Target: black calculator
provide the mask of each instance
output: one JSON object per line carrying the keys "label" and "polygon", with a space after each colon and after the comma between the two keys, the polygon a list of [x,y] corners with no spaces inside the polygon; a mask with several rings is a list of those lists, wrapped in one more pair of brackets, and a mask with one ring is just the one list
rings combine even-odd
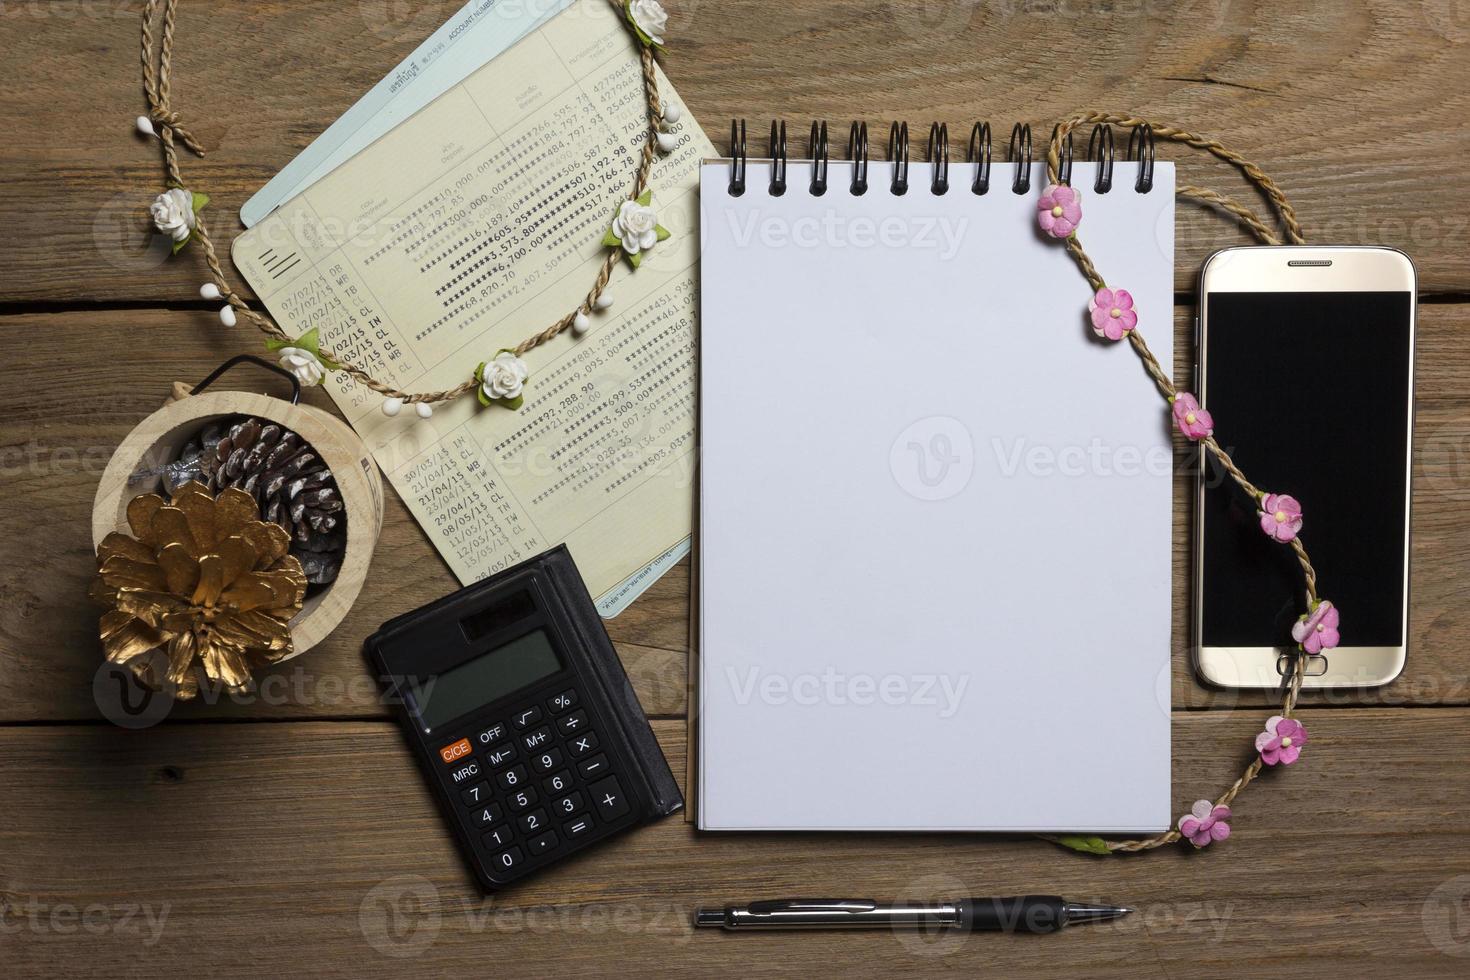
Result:
{"label": "black calculator", "polygon": [[387,623],[365,642],[365,655],[398,706],[409,742],[476,877],[489,890],[508,885],[607,837],[682,809],[683,798],[569,552],[562,546]]}

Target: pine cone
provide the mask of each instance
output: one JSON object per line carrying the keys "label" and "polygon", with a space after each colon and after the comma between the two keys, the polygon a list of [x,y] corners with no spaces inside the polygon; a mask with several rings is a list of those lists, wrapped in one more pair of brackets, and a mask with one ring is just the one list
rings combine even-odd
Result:
{"label": "pine cone", "polygon": [[252,417],[235,422],[211,425],[185,447],[177,461],[164,469],[164,486],[171,494],[190,480],[202,481],[213,494],[234,486],[251,494],[258,504],[263,519],[280,525],[291,534],[290,552],[301,561],[309,583],[322,586],[335,580],[340,570],[346,541],[344,504],[332,474],[316,452],[299,435],[274,422]]}

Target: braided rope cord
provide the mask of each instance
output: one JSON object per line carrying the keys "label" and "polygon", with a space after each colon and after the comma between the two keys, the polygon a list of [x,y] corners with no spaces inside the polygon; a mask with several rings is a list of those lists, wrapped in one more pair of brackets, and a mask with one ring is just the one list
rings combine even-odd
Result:
{"label": "braided rope cord", "polygon": [[[147,117],[156,125],[162,149],[167,180],[170,186],[184,187],[175,140],[202,158],[206,150],[183,124],[171,103],[172,64],[178,0],[146,0],[142,16],[141,57],[145,93],[150,109]],[[201,247],[212,280],[229,306],[266,336],[281,341],[293,340],[272,318],[251,308],[230,285],[203,216],[197,216],[193,235]],[[656,142],[665,116],[658,93],[653,47],[640,42],[642,78],[647,109],[648,129],[628,200],[636,200],[646,189],[656,153]],[[378,380],[357,364],[332,352],[324,343],[321,352],[354,380],[386,398],[397,398],[406,404],[444,402],[474,391],[480,384],[472,377],[453,387],[437,391],[409,392]],[[621,257],[617,250],[607,252],[592,286],[579,306],[511,350],[518,357],[551,340],[570,327],[579,313],[590,313],[606,289]],[[624,6],[618,0],[608,1],[620,14]],[[155,36],[155,22],[160,24],[162,36]]]}
{"label": "braided rope cord", "polygon": [[[1136,116],[1094,111],[1077,114],[1056,126],[1047,149],[1047,171],[1050,182],[1058,183],[1062,143],[1078,124],[1117,125],[1130,129],[1149,123],[1154,136],[1206,151],[1235,167],[1263,196],[1279,218],[1285,238],[1294,245],[1304,243],[1301,227],[1290,203],[1277,184],[1255,164],[1218,141],[1174,127],[1158,125]],[[1281,245],[1281,238],[1247,206],[1215,191],[1191,185],[1178,186],[1176,195],[1228,213],[1259,240],[1268,245]],[[1171,402],[1179,391],[1150,349],[1137,327],[1128,334],[1129,342],[1161,394]],[[1200,440],[1202,446],[1246,493],[1258,501],[1263,495],[1212,435]],[[1303,683],[1303,651],[1293,653],[1281,703],[1281,716],[1290,718],[1296,706]],[[1141,852],[1180,841],[1182,834],[1176,828],[1149,838],[1106,841],[1110,852]],[[1066,239],[1066,248],[1095,292],[1107,285],[1074,233]],[[1302,572],[1307,607],[1312,610],[1318,602],[1316,572],[1299,537],[1290,543]],[[1215,805],[1229,805],[1259,774],[1265,764],[1259,754],[1215,801]]]}

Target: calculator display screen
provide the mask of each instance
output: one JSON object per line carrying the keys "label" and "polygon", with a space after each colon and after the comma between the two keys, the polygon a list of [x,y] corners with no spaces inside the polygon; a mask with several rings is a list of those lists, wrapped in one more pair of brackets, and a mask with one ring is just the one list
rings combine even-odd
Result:
{"label": "calculator display screen", "polygon": [[415,683],[415,697],[425,726],[436,728],[483,705],[500,699],[560,671],[562,665],[545,631],[536,630],[492,651],[437,675],[429,683]]}

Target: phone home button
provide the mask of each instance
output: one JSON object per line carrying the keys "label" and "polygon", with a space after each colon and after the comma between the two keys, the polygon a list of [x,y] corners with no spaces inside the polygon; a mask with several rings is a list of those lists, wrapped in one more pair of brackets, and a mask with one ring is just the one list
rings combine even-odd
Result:
{"label": "phone home button", "polygon": [[[1325,675],[1329,667],[1327,659],[1324,655],[1308,655],[1305,662],[1304,677],[1319,677]],[[1277,660],[1276,667],[1278,674],[1285,676],[1291,660],[1291,656],[1283,654]]]}

